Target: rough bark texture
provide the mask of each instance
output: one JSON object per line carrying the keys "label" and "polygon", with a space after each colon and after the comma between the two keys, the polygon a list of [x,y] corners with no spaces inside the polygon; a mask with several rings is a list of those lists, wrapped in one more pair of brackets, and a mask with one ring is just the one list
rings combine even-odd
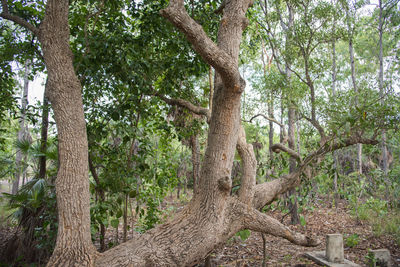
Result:
{"label": "rough bark texture", "polygon": [[47,266],[83,266],[92,264],[95,248],[91,242],[90,221],[90,201],[88,171],[88,149],[80,83],[74,71],[72,53],[69,46],[69,32],[68,17],[69,1],[65,0],[61,1],[49,0],[46,5],[45,17],[40,26],[38,37],[42,45],[43,55],[48,72],[47,91],[47,96],[52,106],[57,126],[59,151],[59,168],[55,184],[57,196],[58,217],[59,221],[56,247]]}
{"label": "rough bark texture", "polygon": [[[237,61],[241,36],[246,20],[244,16],[250,1],[232,1],[226,3],[220,27],[217,46],[205,35],[200,26],[195,23],[187,14],[183,5],[183,1],[171,1],[169,7],[161,13],[184,33],[188,40],[193,44],[196,51],[211,65],[216,69],[215,87],[208,139],[208,143],[202,167],[197,191],[189,205],[172,221],[158,227],[140,236],[104,253],[97,261],[98,266],[130,265],[135,266],[187,266],[198,262],[203,258],[216,246],[224,242],[239,230],[246,228],[253,228],[259,231],[283,236],[295,243],[310,245],[314,242],[305,242],[305,237],[287,232],[284,226],[265,215],[260,215],[252,208],[255,186],[255,170],[256,162],[253,150],[251,145],[246,144],[244,132],[239,123],[240,93],[244,90],[244,85],[238,71]],[[242,158],[243,170],[242,185],[237,198],[230,195],[231,187],[230,173],[236,146]],[[209,117],[209,113],[191,106],[181,101],[167,102],[195,109],[204,115]],[[259,219],[259,226],[250,218],[254,215]],[[227,61],[220,61],[228,56]],[[213,46],[212,52],[208,49]]]}
{"label": "rough bark texture", "polygon": [[[31,30],[39,36],[48,73],[47,93],[55,114],[58,132],[60,165],[56,183],[59,224],[56,248],[47,266],[190,266],[200,261],[217,246],[224,243],[238,231],[246,228],[282,237],[296,244],[309,246],[317,244],[317,241],[291,231],[284,225],[257,210],[297,183],[297,178],[301,168],[289,177],[283,177],[257,188],[255,184],[256,162],[252,146],[246,143],[245,133],[240,124],[240,98],[245,86],[238,69],[239,48],[243,31],[247,24],[245,14],[252,1],[248,0],[229,0],[224,6],[218,37],[218,43],[214,43],[196,22],[189,17],[185,9],[183,0],[171,0],[168,8],[162,11],[162,15],[172,22],[177,28],[181,30],[197,52],[216,70],[212,112],[181,101],[170,100],[172,104],[182,105],[189,109],[194,109],[208,118],[209,124],[208,142],[199,178],[197,191],[188,205],[170,221],[101,254],[96,253],[90,237],[90,226],[88,168],[88,150],[80,84],[74,72],[72,64],[72,54],[69,47],[68,8],[69,1],[48,0],[46,6],[46,15],[39,28]],[[238,197],[231,194],[231,171],[236,148],[242,159],[243,176]],[[2,0],[3,8],[2,17],[10,17],[8,13],[4,16],[6,1]],[[24,25],[29,29],[34,26]]]}

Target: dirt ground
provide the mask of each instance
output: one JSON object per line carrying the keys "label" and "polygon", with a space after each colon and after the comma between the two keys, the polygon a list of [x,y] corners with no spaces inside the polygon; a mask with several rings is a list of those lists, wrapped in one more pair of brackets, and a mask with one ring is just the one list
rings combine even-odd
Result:
{"label": "dirt ground", "polygon": [[[367,266],[365,258],[369,249],[377,249],[386,248],[391,252],[393,266],[400,266],[400,248],[396,243],[393,237],[384,235],[377,237],[373,234],[372,227],[366,223],[355,219],[350,213],[345,202],[339,203],[338,208],[328,208],[321,199],[321,204],[315,204],[313,211],[306,211],[301,214],[305,219],[307,223],[303,226],[299,225],[295,226],[290,225],[290,216],[284,216],[283,223],[292,229],[303,233],[307,233],[318,237],[322,242],[318,247],[312,248],[308,248],[295,245],[284,239],[271,236],[266,236],[266,266],[319,266],[303,256],[305,252],[319,250],[325,250],[325,236],[328,234],[339,233],[343,234],[345,240],[350,235],[359,235],[356,239],[359,243],[351,247],[345,246],[344,250],[345,258],[362,266]],[[238,267],[262,266],[263,254],[263,242],[261,234],[256,232],[252,232],[249,238],[243,241],[237,236],[231,239],[223,246],[215,250],[210,254],[211,266]],[[181,209],[184,203],[177,201],[175,197],[167,197],[163,204],[163,209],[174,207],[173,211]],[[268,214],[281,221],[283,215],[279,210]],[[115,230],[108,231],[106,240],[115,241]],[[197,266],[204,266],[204,263]],[[132,234],[128,234],[128,239],[131,235]],[[118,236],[122,236],[121,232]]]}
{"label": "dirt ground", "polygon": [[[325,250],[325,238],[326,234],[337,233],[343,234],[345,239],[350,235],[356,234],[358,243],[353,247],[345,246],[345,258],[363,266],[367,266],[365,258],[369,249],[387,248],[391,251],[393,266],[400,266],[400,248],[396,243],[393,237],[384,235],[377,237],[373,234],[372,228],[367,223],[358,221],[351,216],[350,211],[344,203],[340,203],[338,209],[330,208],[323,204],[315,204],[313,211],[306,211],[302,213],[306,221],[305,226],[288,226],[294,230],[316,236],[323,242],[316,248],[307,248],[294,245],[283,239],[270,236],[266,236],[266,266],[318,266],[310,260],[304,257],[303,254],[308,251]],[[231,239],[223,246],[215,250],[210,254],[211,266],[237,267],[254,266],[262,266],[263,254],[263,243],[261,233],[252,232],[249,238],[243,241],[237,236]],[[175,197],[168,197],[162,205],[164,210],[170,210],[169,216],[173,216],[173,211],[180,210],[186,201],[177,201]],[[14,232],[12,228],[2,228],[0,232],[0,240],[2,244]],[[115,242],[116,231],[111,228],[107,230],[106,239],[106,243]],[[282,220],[282,213],[277,211],[268,214],[279,220]],[[285,216],[283,221],[285,225],[290,225],[289,220],[289,216]],[[121,229],[118,234],[120,242],[122,235]],[[132,232],[128,232],[128,239],[133,236]],[[98,241],[94,244],[99,247]],[[197,266],[204,266],[204,263]]]}
{"label": "dirt ground", "polygon": [[[317,248],[308,248],[297,246],[283,239],[270,236],[266,236],[266,266],[319,266],[303,256],[305,252],[319,250],[325,250],[325,238],[326,234],[339,233],[343,234],[345,238],[353,234],[358,234],[358,244],[351,248],[345,246],[345,258],[366,267],[366,261],[365,257],[370,249],[386,248],[390,250],[392,257],[393,266],[400,266],[400,249],[393,237],[385,236],[375,237],[370,226],[366,224],[353,219],[348,210],[342,207],[337,209],[338,210],[320,206],[311,212],[305,212],[302,214],[306,219],[306,226],[290,226],[290,228],[300,232],[318,236],[323,241]],[[211,257],[217,266],[241,266],[262,266],[263,252],[262,248],[263,244],[261,234],[252,232],[249,238],[243,242],[239,238],[214,252]],[[283,217],[280,212],[276,212],[269,214],[279,220]],[[286,225],[290,225],[288,215],[284,221]]]}

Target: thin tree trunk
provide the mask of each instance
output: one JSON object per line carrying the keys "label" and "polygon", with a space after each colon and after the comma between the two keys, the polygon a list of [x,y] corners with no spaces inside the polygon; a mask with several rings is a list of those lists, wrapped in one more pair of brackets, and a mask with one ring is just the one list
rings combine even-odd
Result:
{"label": "thin tree trunk", "polygon": [[[383,23],[384,25],[383,11],[382,0],[379,0],[379,89],[381,101],[381,104],[384,105],[384,96],[385,92],[384,85],[383,53]],[[388,169],[388,163],[386,139],[386,132],[384,128],[382,131],[382,139],[381,143],[382,155],[382,168],[384,172],[385,175],[387,175]]]}
{"label": "thin tree trunk", "polygon": [[[356,95],[355,94],[354,102],[357,107],[358,105],[358,95],[359,91],[357,85],[356,79],[355,60],[354,56],[353,39],[354,34],[350,20],[350,5],[349,3],[346,9],[347,22],[349,38],[349,53],[350,57],[351,75],[353,89]],[[359,179],[361,177],[362,173],[362,144],[358,144],[356,145],[357,155],[357,171],[359,175]]]}
{"label": "thin tree trunk", "polygon": [[[26,110],[28,103],[29,81],[28,74],[29,76],[29,68],[30,62],[27,60],[24,65],[24,83],[23,92],[21,100],[21,108],[20,129],[18,132],[18,141],[23,142],[27,140],[28,131],[25,125]],[[14,179],[12,186],[12,194],[16,194],[18,192],[20,180],[21,172],[21,169],[23,173],[26,168],[24,167],[25,163],[23,163],[23,158],[24,156],[20,149],[18,149],[16,155],[16,169]]]}
{"label": "thin tree trunk", "polygon": [[[100,180],[97,173],[95,166],[94,166],[91,158],[90,155],[88,161],[89,165],[89,169],[96,183],[95,188],[96,193],[96,197],[98,194],[101,203],[105,201],[105,193],[102,187],[101,188]],[[106,230],[105,226],[101,221],[100,224],[100,252],[105,251],[106,247],[105,242],[105,236]],[[98,201],[97,196],[95,200]]]}
{"label": "thin tree trunk", "polygon": [[192,135],[190,138],[190,144],[192,155],[192,162],[193,170],[192,174],[193,178],[193,194],[196,194],[199,181],[200,173],[200,148],[198,139],[198,135],[196,134],[197,135]]}
{"label": "thin tree trunk", "polygon": [[[273,159],[273,152],[271,148],[274,143],[273,139],[274,135],[274,123],[271,121],[269,121],[269,132],[268,136],[269,144],[269,155],[271,163]],[[269,118],[274,118],[273,96],[272,90],[267,90],[267,104],[268,110],[267,110]],[[268,77],[267,76],[267,65],[265,61],[265,53],[264,40],[261,38],[262,49],[261,54],[261,59],[263,64],[263,68],[264,78]]]}
{"label": "thin tree trunk", "polygon": [[127,220],[128,216],[128,205],[129,195],[127,194],[125,194],[124,208],[123,217],[123,242],[126,242],[127,240],[127,230],[128,224]]}
{"label": "thin tree trunk", "polygon": [[[332,41],[332,93],[334,98],[336,98],[337,94],[336,89],[337,69],[336,62],[336,38],[333,38]],[[333,186],[334,195],[335,203],[335,208],[337,208],[338,203],[339,199],[338,188],[338,158],[337,151],[333,151],[333,159],[334,163],[333,165],[334,169]],[[336,34],[336,17],[334,17],[333,26],[333,31],[334,37]]]}
{"label": "thin tree trunk", "polygon": [[[49,114],[49,103],[45,92],[43,96],[43,100],[42,121],[41,131],[40,146],[40,151],[42,155],[39,158],[39,173],[38,177],[41,178],[45,178],[46,176],[46,163],[47,141],[48,136]],[[47,80],[46,83],[47,85]]]}

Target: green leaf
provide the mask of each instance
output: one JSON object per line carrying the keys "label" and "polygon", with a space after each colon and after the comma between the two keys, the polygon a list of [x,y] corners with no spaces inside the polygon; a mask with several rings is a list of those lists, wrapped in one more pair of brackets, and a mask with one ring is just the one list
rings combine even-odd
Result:
{"label": "green leaf", "polygon": [[118,218],[122,217],[122,210],[118,210],[116,216]]}
{"label": "green leaf", "polygon": [[251,233],[251,231],[247,229],[240,231],[235,235],[240,237],[242,241],[244,241],[250,237]]}
{"label": "green leaf", "polygon": [[111,222],[111,226],[115,228],[118,228],[119,224],[119,220],[117,219],[112,219]]}

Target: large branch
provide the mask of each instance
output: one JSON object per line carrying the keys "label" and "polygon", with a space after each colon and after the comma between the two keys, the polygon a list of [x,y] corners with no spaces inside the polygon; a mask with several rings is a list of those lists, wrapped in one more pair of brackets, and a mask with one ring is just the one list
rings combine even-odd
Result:
{"label": "large branch", "polygon": [[373,135],[372,138],[367,138],[363,137],[358,134],[355,134],[347,139],[341,142],[334,142],[330,145],[326,144],[322,146],[316,150],[308,154],[303,160],[301,164],[297,167],[296,171],[287,175],[281,176],[280,178],[267,182],[260,184],[255,187],[255,193],[253,201],[253,205],[256,209],[260,209],[266,205],[271,203],[275,200],[282,194],[293,188],[294,188],[300,184],[300,177],[301,173],[305,170],[310,163],[316,159],[322,157],[328,153],[346,147],[356,144],[360,143],[365,144],[375,145],[379,143],[376,139],[376,134]]}
{"label": "large branch", "polygon": [[11,14],[8,9],[7,0],[1,0],[2,10],[1,14],[0,12],[0,17],[12,21],[25,28],[29,30],[35,35],[37,36],[39,33],[39,29],[25,20],[18,16]]}
{"label": "large branch", "polygon": [[301,157],[300,156],[297,152],[290,148],[280,143],[276,143],[271,146],[272,151],[276,152],[274,153],[279,153],[280,151],[281,150],[287,153],[292,157],[299,161],[301,161]]}
{"label": "large branch", "polygon": [[228,88],[233,88],[238,91],[243,88],[243,82],[240,76],[237,65],[230,55],[218,47],[216,43],[212,41],[204,31],[201,25],[195,22],[188,14],[184,6],[184,0],[171,0],[169,6],[161,11],[161,15],[167,19],[185,35],[187,39],[192,45],[195,51],[220,74],[224,84]]}
{"label": "large branch", "polygon": [[207,121],[209,121],[211,117],[211,113],[210,113],[209,109],[197,106],[193,104],[186,100],[180,99],[174,99],[168,98],[165,96],[161,94],[156,93],[155,95],[159,97],[165,102],[168,104],[173,105],[175,105],[186,108],[190,111],[198,115],[201,115],[206,117]]}
{"label": "large branch", "polygon": [[244,224],[246,228],[255,231],[268,234],[275,236],[284,238],[293,243],[298,245],[312,247],[316,246],[320,244],[319,240],[307,236],[293,231],[289,228],[281,223],[277,220],[267,215],[262,213],[255,209],[245,211],[247,212],[244,215]]}

